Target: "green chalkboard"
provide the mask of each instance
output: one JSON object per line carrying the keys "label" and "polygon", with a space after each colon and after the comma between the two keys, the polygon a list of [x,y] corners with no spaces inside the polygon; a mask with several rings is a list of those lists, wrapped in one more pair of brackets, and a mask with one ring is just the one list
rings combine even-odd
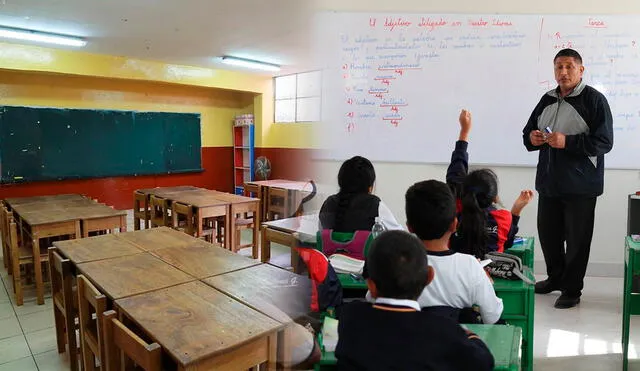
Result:
{"label": "green chalkboard", "polygon": [[163,174],[201,171],[201,147],[200,114],[192,113],[178,113],[46,108],[32,107],[0,106],[0,182],[5,183],[30,182],[35,181]]}

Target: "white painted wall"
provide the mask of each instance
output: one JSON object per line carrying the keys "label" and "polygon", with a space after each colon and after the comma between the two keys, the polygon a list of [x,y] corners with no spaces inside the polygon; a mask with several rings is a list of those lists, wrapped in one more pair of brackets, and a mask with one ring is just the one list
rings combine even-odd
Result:
{"label": "white painted wall", "polygon": [[[547,0],[529,1],[495,0],[480,1],[472,0],[436,0],[432,1],[412,0],[397,0],[392,2],[364,0],[322,0],[316,5],[323,10],[375,12],[386,11],[390,12],[455,13],[580,14],[640,14],[640,2],[629,0],[612,0],[604,2],[573,0],[557,1]],[[596,220],[588,274],[599,276],[623,276],[624,253],[623,239],[626,232],[627,204],[627,195],[640,189],[640,170],[605,170],[605,194],[599,198],[596,208]],[[439,179],[444,181],[447,165],[383,163],[374,163],[377,175],[377,181],[375,193],[387,203],[402,224],[406,221],[404,214],[404,194],[407,188],[416,181],[427,179]],[[500,182],[500,195],[505,206],[509,207],[521,189],[534,189],[535,168],[525,167],[491,167],[498,175]],[[337,190],[337,173],[341,163],[330,161],[316,161],[318,181]],[[520,223],[520,235],[537,236],[536,220],[537,210],[537,197],[523,212]],[[542,253],[536,241],[536,272],[545,272]],[[451,117],[451,124],[455,125],[458,117]],[[515,71],[505,71],[506,78]],[[522,141],[520,137],[505,140]],[[455,138],[451,138],[451,151],[453,146]],[[537,102],[530,102],[532,110]],[[637,156],[640,167],[640,149]],[[496,96],[496,105],[500,99],[504,99]],[[470,145],[473,146],[473,132]],[[517,99],[517,97],[510,97],[506,99]]]}

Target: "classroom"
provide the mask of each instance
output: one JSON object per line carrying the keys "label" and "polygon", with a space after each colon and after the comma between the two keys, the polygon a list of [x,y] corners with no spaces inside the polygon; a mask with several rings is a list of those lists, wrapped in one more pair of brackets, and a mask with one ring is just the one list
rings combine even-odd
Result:
{"label": "classroom", "polygon": [[[356,349],[360,340],[346,344],[340,309],[376,301],[364,262],[367,252],[383,250],[376,228],[407,230],[423,241],[431,267],[443,259],[408,221],[407,192],[413,184],[432,179],[449,183],[448,167],[458,140],[468,141],[469,171],[488,167],[496,174],[499,198],[490,201],[520,216],[517,233],[498,243],[522,263],[517,277],[502,278],[488,268],[480,270],[502,309],[497,323],[459,321],[492,357],[493,370],[640,370],[640,285],[640,236],[640,171],[640,112],[637,104],[640,94],[640,5],[626,0],[592,3],[575,0],[530,2],[457,0],[373,2],[276,0],[112,2],[7,0],[0,3],[0,239],[2,243],[0,301],[0,370],[119,370],[134,364],[143,370],[188,369],[292,369],[330,370],[348,368],[342,349]],[[538,288],[549,277],[539,234],[538,151],[526,151],[522,131],[540,98],[554,88],[554,55],[567,47],[581,52],[585,83],[608,99],[613,147],[605,153],[603,193],[597,197],[586,275],[579,300],[559,310],[560,288],[543,295]],[[366,198],[377,206],[366,227],[340,231],[334,216],[342,208],[340,169],[353,155],[368,158],[352,169],[351,180],[369,163],[376,172]],[[437,267],[417,303],[441,281]],[[556,136],[551,129],[540,136],[550,148]],[[470,130],[464,130],[463,110],[470,112]],[[525,203],[521,190],[534,190]],[[357,225],[358,212],[345,224]],[[584,219],[579,211],[571,220]]]}

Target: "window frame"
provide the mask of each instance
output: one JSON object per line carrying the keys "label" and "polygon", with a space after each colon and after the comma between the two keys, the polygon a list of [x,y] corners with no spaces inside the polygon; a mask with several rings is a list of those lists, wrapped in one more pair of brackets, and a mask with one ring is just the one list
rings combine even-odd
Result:
{"label": "window frame", "polygon": [[[300,72],[274,76],[272,81],[273,87],[273,107],[274,111],[273,118],[274,123],[288,124],[305,123],[312,123],[321,121],[322,111],[322,70],[310,70],[308,71]],[[320,86],[318,95],[310,95],[298,96],[298,80],[300,75],[308,74],[311,73],[319,73],[319,84]],[[298,107],[300,99],[307,99],[310,98],[318,98],[319,102],[319,115],[317,120],[298,120]],[[277,98],[277,91],[276,87],[278,78],[288,77],[291,76],[295,76],[295,93],[293,98]],[[277,114],[277,109],[276,105],[278,101],[290,101],[294,101],[293,121],[280,121],[276,120]]]}

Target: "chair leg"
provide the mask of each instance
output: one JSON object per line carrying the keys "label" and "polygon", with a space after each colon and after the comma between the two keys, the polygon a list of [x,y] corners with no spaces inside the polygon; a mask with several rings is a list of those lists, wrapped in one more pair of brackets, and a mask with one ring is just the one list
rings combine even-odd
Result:
{"label": "chair leg", "polygon": [[65,352],[65,346],[66,342],[65,337],[65,330],[64,332],[65,326],[64,317],[57,307],[56,308],[54,302],[54,316],[56,336],[58,353],[61,354]]}

